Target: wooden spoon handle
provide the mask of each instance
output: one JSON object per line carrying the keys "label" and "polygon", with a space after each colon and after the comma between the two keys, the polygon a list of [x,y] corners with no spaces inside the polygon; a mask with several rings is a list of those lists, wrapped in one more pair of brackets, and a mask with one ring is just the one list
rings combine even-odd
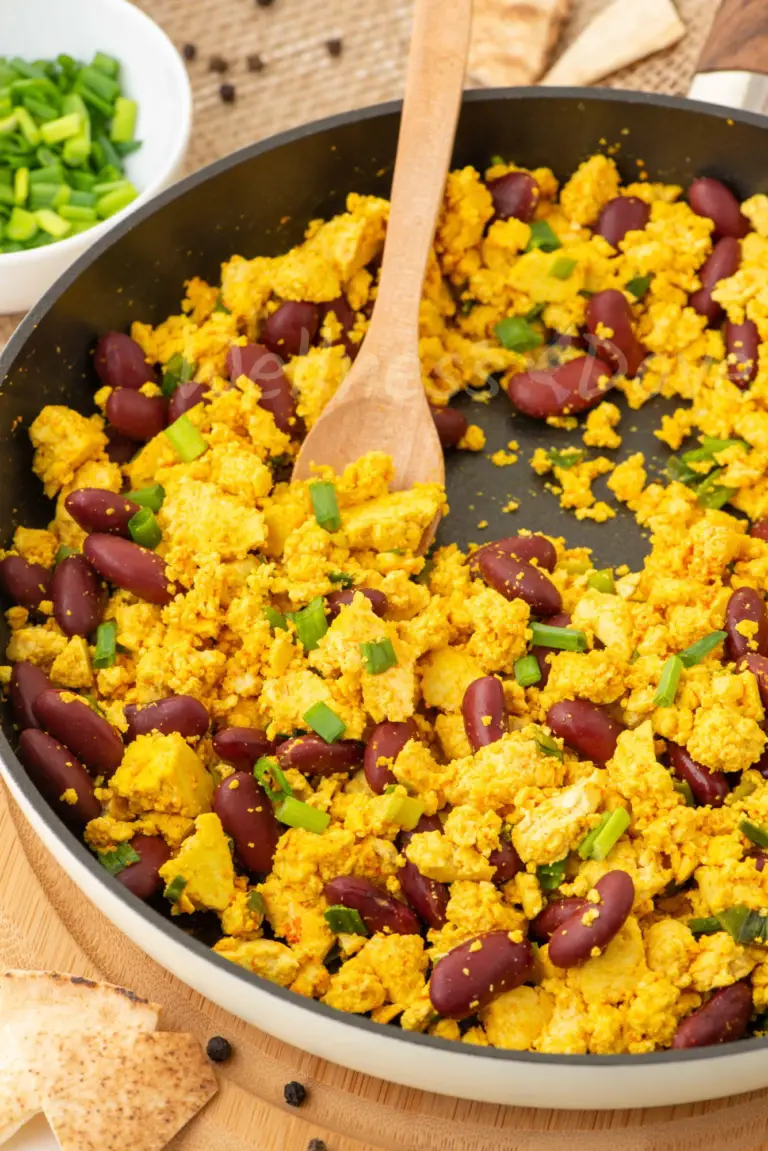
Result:
{"label": "wooden spoon handle", "polygon": [[446,176],[450,163],[461,100],[471,31],[472,0],[416,0],[413,31],[399,141],[392,186],[391,208],[378,297],[366,343],[369,351],[374,343],[391,355],[394,347],[415,348],[419,306],[427,260],[444,192]]}
{"label": "wooden spoon handle", "polygon": [[738,70],[768,74],[768,3],[764,0],[723,0],[717,15],[709,38],[703,51],[699,65],[699,72]]}

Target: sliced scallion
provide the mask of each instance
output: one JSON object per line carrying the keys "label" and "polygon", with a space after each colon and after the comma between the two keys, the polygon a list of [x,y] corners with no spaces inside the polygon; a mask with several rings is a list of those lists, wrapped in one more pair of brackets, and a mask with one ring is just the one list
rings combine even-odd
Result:
{"label": "sliced scallion", "polygon": [[97,857],[102,866],[113,876],[117,875],[130,865],[139,862],[141,857],[129,843],[123,843],[111,850],[97,853]]}
{"label": "sliced scallion", "polygon": [[534,738],[540,751],[544,754],[562,761],[564,757],[563,751],[551,737],[542,732],[537,731]]}
{"label": "sliced scallion", "polygon": [[276,759],[264,756],[260,758],[253,767],[253,774],[263,788],[271,802],[276,803],[293,795],[293,791]]}
{"label": "sliced scallion", "polygon": [[174,879],[169,882],[166,886],[163,893],[165,898],[174,904],[178,903],[188,883],[188,879],[178,874]]}
{"label": "sliced scallion", "polygon": [[641,275],[633,278],[625,284],[625,289],[638,300],[642,299],[648,292],[652,279],[652,275]]}
{"label": "sliced scallion", "polygon": [[581,449],[563,450],[551,449],[547,454],[550,463],[553,467],[568,470],[582,461],[584,457],[584,451]]}
{"label": "sliced scallion", "polygon": [[191,381],[196,370],[196,364],[186,360],[180,353],[173,356],[164,366],[161,386],[163,394],[167,397],[171,397],[180,384]]}
{"label": "sliced scallion", "polygon": [[346,729],[346,725],[335,712],[322,701],[317,701],[303,716],[303,720],[311,729],[328,743],[332,743],[341,737]]}
{"label": "sliced scallion", "polygon": [[407,795],[399,795],[393,794],[386,809],[385,819],[409,831],[416,827],[425,810],[423,802]]}
{"label": "sliced scallion", "polygon": [[272,629],[275,630],[279,629],[286,630],[287,628],[286,616],[270,605],[266,605],[263,609],[263,614]]}
{"label": "sliced scallion", "polygon": [[599,861],[605,860],[612,849],[630,825],[630,814],[624,807],[619,807],[610,813],[604,823],[598,828],[597,833],[591,845],[589,858]]}
{"label": "sliced scallion", "polygon": [[115,620],[108,620],[99,625],[97,630],[96,643],[93,659],[93,666],[99,670],[115,666],[117,650],[117,625]]}
{"label": "sliced scallion", "polygon": [[330,532],[337,532],[341,527],[341,519],[334,484],[328,481],[317,481],[309,485],[310,495],[316,520],[319,526]]}
{"label": "sliced scallion", "polygon": [[275,817],[281,822],[291,827],[303,829],[318,834],[322,834],[328,826],[331,818],[329,814],[298,800],[292,796],[284,799],[275,806]]}
{"label": "sliced scallion", "polygon": [[248,894],[246,902],[249,911],[256,915],[264,916],[266,912],[266,904],[264,898],[259,891],[255,889],[251,889]]}
{"label": "sliced scallion", "polygon": [[615,582],[612,569],[608,568],[592,572],[588,577],[587,582],[588,586],[593,589],[605,594],[615,594]]}
{"label": "sliced scallion", "polygon": [[347,590],[355,586],[355,578],[350,574],[343,571],[333,571],[328,574],[328,578],[331,583],[338,584],[342,590]]}
{"label": "sliced scallion", "polygon": [[738,827],[741,832],[753,843],[762,848],[768,848],[768,828],[764,825],[759,825],[748,819],[744,818],[739,822]]}
{"label": "sliced scallion", "polygon": [[700,663],[725,640],[727,633],[723,631],[714,631],[701,638],[679,653],[679,657],[684,667],[688,668]]}
{"label": "sliced scallion", "polygon": [[565,876],[567,857],[559,861],[548,864],[539,865],[536,870],[537,879],[542,890],[547,891],[552,891],[557,889],[561,884]]}
{"label": "sliced scallion", "polygon": [[366,670],[370,675],[378,675],[399,664],[391,640],[387,637],[375,642],[360,642],[360,649]]}
{"label": "sliced scallion", "polygon": [[700,917],[690,919],[687,924],[690,931],[697,937],[704,935],[709,935],[717,933],[723,930],[718,918],[714,917]]}
{"label": "sliced scallion", "polygon": [[162,540],[162,532],[153,511],[147,507],[143,507],[128,521],[128,527],[132,540],[141,546],[151,549],[155,549]]}
{"label": "sliced scallion", "polygon": [[668,707],[673,705],[684,665],[682,661],[678,655],[671,655],[664,665],[653,702],[655,707]]}
{"label": "sliced scallion", "polygon": [[147,508],[156,513],[160,510],[166,497],[166,493],[164,487],[158,483],[144,488],[131,491],[127,493],[126,498],[142,507]]}
{"label": "sliced scallion", "polygon": [[288,613],[287,618],[293,622],[300,639],[306,651],[316,650],[320,640],[326,633],[328,629],[328,624],[325,612],[325,606],[322,597],[315,597],[306,607],[296,612]]}
{"label": "sliced scallion", "polygon": [[539,682],[541,678],[541,672],[535,656],[528,655],[517,660],[514,665],[514,673],[516,681],[521,687],[526,688]]}
{"label": "sliced scallion", "polygon": [[531,646],[543,646],[565,651],[582,652],[586,651],[588,646],[586,634],[578,629],[558,627],[537,622],[533,622],[530,627],[532,633]]}
{"label": "sliced scallion", "polygon": [[207,449],[208,445],[199,431],[186,415],[182,415],[163,432],[180,458],[184,462],[192,462],[204,453]]}
{"label": "sliced scallion", "polygon": [[494,328],[494,333],[504,348],[512,351],[521,352],[531,351],[544,344],[543,335],[533,328],[526,318],[516,316],[506,318],[498,322]]}
{"label": "sliced scallion", "polygon": [[364,936],[369,933],[358,911],[341,905],[331,905],[323,914],[324,918],[330,929],[334,934],[352,934]]}
{"label": "sliced scallion", "polygon": [[70,556],[78,554],[78,550],[67,545],[61,545],[57,551],[54,562],[55,565],[59,563]]}
{"label": "sliced scallion", "polygon": [[531,232],[529,241],[526,248],[526,252],[539,249],[545,252],[552,252],[562,247],[562,243],[550,225],[547,221],[534,221],[530,226]]}
{"label": "sliced scallion", "polygon": [[577,265],[578,261],[569,257],[563,256],[556,259],[551,266],[548,273],[548,277],[566,281],[571,275]]}

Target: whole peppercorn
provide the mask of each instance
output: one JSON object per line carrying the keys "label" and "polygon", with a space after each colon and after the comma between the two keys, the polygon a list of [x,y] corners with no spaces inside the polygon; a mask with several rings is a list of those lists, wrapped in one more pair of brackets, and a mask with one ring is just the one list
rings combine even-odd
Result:
{"label": "whole peppercorn", "polygon": [[307,1147],[307,1151],[327,1151],[327,1145],[322,1139],[316,1138],[312,1138]]}
{"label": "whole peppercorn", "polygon": [[326,47],[330,56],[336,58],[342,55],[343,47],[343,42],[341,38],[331,38],[326,43]]}
{"label": "whole peppercorn", "polygon": [[236,89],[234,85],[229,83],[225,83],[221,85],[220,84],[219,93],[221,100],[225,103],[234,103],[236,96]]}
{"label": "whole peppercorn", "polygon": [[285,1101],[289,1106],[296,1107],[300,1107],[305,1101],[307,1094],[306,1088],[300,1083],[296,1081],[291,1081],[284,1086],[284,1097]]}
{"label": "whole peppercorn", "polygon": [[256,0],[256,5],[259,7],[264,7],[264,8],[272,6],[275,0]]}
{"label": "whole peppercorn", "polygon": [[225,1062],[231,1057],[232,1051],[231,1045],[227,1039],[221,1036],[214,1036],[207,1042],[206,1052],[209,1059],[214,1062],[219,1063]]}
{"label": "whole peppercorn", "polygon": [[182,50],[182,54],[185,60],[190,61],[194,60],[197,55],[197,48],[195,44],[191,43],[184,43]]}
{"label": "whole peppercorn", "polygon": [[246,60],[248,71],[257,73],[263,71],[265,67],[265,64],[261,56],[257,53],[252,53],[247,56]]}
{"label": "whole peppercorn", "polygon": [[228,72],[229,67],[229,63],[225,58],[220,55],[214,55],[210,57],[208,65],[209,71],[221,74]]}

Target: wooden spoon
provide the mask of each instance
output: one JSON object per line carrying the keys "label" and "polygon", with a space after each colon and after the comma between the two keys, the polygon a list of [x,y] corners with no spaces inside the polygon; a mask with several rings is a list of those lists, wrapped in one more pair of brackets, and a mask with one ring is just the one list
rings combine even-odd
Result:
{"label": "wooden spoon", "polygon": [[337,472],[369,451],[379,450],[392,456],[395,468],[394,488],[405,489],[417,482],[445,482],[444,457],[424,391],[418,347],[419,313],[425,271],[444,192],[461,101],[471,27],[472,0],[417,0],[405,95],[393,181],[391,207],[377,299],[368,332],[349,375],[305,439],[294,466],[294,479],[310,479],[312,463],[330,465]]}

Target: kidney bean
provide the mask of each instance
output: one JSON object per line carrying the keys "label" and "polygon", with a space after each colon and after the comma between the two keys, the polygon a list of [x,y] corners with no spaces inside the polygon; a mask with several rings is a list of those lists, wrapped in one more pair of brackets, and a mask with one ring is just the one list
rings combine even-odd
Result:
{"label": "kidney bean", "polygon": [[595,230],[597,234],[601,236],[616,249],[629,231],[644,230],[650,220],[651,210],[649,205],[639,198],[630,196],[620,196],[609,201],[601,211]]}
{"label": "kidney bean", "polygon": [[692,758],[686,749],[679,745],[669,741],[666,746],[671,765],[677,777],[687,782],[698,805],[704,806],[721,807],[730,792],[730,787],[726,775],[720,771],[710,771]]}
{"label": "kidney bean", "polygon": [[97,713],[83,700],[73,694],[70,699],[65,698],[68,693],[50,689],[40,695],[35,704],[35,714],[48,733],[69,748],[92,773],[110,777],[122,761],[124,750],[122,739],[116,729]]}
{"label": "kidney bean", "polygon": [[422,815],[419,819],[415,827],[411,830],[401,829],[398,833],[396,841],[399,850],[403,852],[414,835],[434,831],[442,832],[443,828],[442,822],[437,814],[431,815]]}
{"label": "kidney bean", "polygon": [[341,876],[330,881],[325,888],[325,895],[330,905],[338,905],[357,910],[370,933],[383,932],[390,934],[420,934],[421,929],[418,918],[412,909],[381,888],[377,887],[367,879],[350,876]]}
{"label": "kidney bean", "polygon": [[[56,622],[67,636],[89,636],[95,631],[101,621],[105,605],[104,589],[84,555],[71,555],[56,564],[51,584],[51,594]],[[114,541],[115,537],[105,535],[98,538]]]}
{"label": "kidney bean", "polygon": [[744,237],[750,229],[750,223],[742,214],[739,202],[734,194],[726,185],[715,179],[703,176],[693,181],[689,189],[688,199],[691,209],[698,215],[712,220],[715,234],[721,237],[725,236],[740,239]]}
{"label": "kidney bean", "polygon": [[502,538],[484,545],[472,554],[469,561],[470,571],[475,575],[479,566],[478,561],[482,552],[491,551],[514,556],[519,560],[529,563],[535,560],[540,567],[550,572],[554,570],[557,559],[557,554],[553,544],[543,536],[534,534],[530,536],[515,536]]}
{"label": "kidney bean", "polygon": [[[761,594],[750,587],[741,587],[732,593],[726,608],[725,621],[725,628],[727,635],[725,650],[727,658],[734,662],[739,662],[751,651],[764,656],[768,654],[768,610]],[[737,630],[737,624],[748,622],[757,625],[757,629],[751,636],[743,635]]]}
{"label": "kidney bean", "polygon": [[[169,582],[164,560],[154,552],[127,540],[102,533],[93,533],[86,537],[83,548],[85,558],[105,580],[117,587],[128,591],[145,601],[161,606],[171,603],[177,590]],[[63,565],[58,564],[57,573]]]}
{"label": "kidney bean", "polygon": [[483,550],[478,559],[478,568],[485,582],[508,600],[521,599],[530,607],[532,613],[541,616],[557,614],[562,606],[561,595],[554,583],[541,570],[526,562],[518,560],[515,556],[494,550]]}
{"label": "kidney bean", "polygon": [[[630,378],[636,375],[648,354],[635,333],[630,305],[622,291],[610,289],[596,293],[589,301],[586,316],[587,329],[594,338],[592,342],[597,356],[611,364],[615,371]],[[601,326],[609,329],[614,333],[610,336],[600,337],[597,330]]]}
{"label": "kidney bean", "polygon": [[623,728],[604,708],[589,701],[575,699],[561,701],[553,705],[547,713],[546,721],[552,732],[585,758],[603,766],[615,754],[617,739]]}
{"label": "kidney bean", "polygon": [[356,740],[343,740],[330,744],[317,735],[310,734],[290,739],[277,746],[276,753],[280,766],[284,769],[293,768],[306,775],[328,776],[339,773],[347,774],[362,762],[364,751],[364,743]]}
{"label": "kidney bean", "polygon": [[219,816],[224,830],[234,841],[237,854],[243,866],[249,873],[266,874],[270,872],[277,843],[283,830],[264,791],[249,771],[237,771],[222,781],[216,788],[213,798],[213,810]]}
{"label": "kidney bean", "polygon": [[502,682],[494,676],[484,676],[470,683],[465,692],[462,703],[462,712],[466,736],[474,752],[497,741],[507,732],[507,712]]}
{"label": "kidney bean", "polygon": [[496,217],[503,220],[515,218],[527,223],[533,219],[540,197],[540,188],[534,177],[527,172],[513,171],[489,181],[486,186],[491,193]]}
{"label": "kidney bean", "polygon": [[714,246],[710,255],[697,273],[703,286],[690,296],[689,303],[698,314],[705,316],[713,325],[722,316],[722,308],[712,297],[712,293],[720,281],[734,275],[738,269],[741,261],[741,248],[737,239],[725,235]]}
{"label": "kidney bean", "polygon": [[749,1024],[753,1008],[753,998],[750,986],[744,982],[738,982],[716,991],[705,1004],[680,1022],[671,1045],[673,1049],[689,1049],[735,1041],[743,1037]]}
{"label": "kidney bean", "polygon": [[[86,770],[70,751],[45,732],[29,728],[21,733],[19,741],[19,757],[34,784],[65,823],[75,828],[82,828],[87,823],[101,814],[101,805],[94,795],[93,784]],[[70,790],[76,794],[76,802],[72,805],[61,797]]]}
{"label": "kidney bean", "polygon": [[533,938],[543,943],[547,943],[558,928],[570,919],[577,915],[581,915],[591,906],[587,898],[577,897],[566,897],[550,902],[530,923],[530,933]]}
{"label": "kidney bean", "polygon": [[114,331],[104,334],[97,342],[94,354],[94,366],[102,384],[114,389],[123,388],[138,390],[146,383],[159,383],[158,375],[154,367],[148,363],[139,344],[126,334]]}
{"label": "kidney bean", "polygon": [[87,532],[98,532],[128,537],[130,535],[128,525],[130,519],[140,511],[140,506],[123,496],[104,489],[92,488],[83,488],[70,493],[65,499],[65,507],[67,511],[82,529]]}
{"label": "kidney bean", "polygon": [[301,424],[296,415],[296,408],[291,385],[284,373],[282,360],[267,348],[259,344],[248,344],[243,346],[233,345],[227,355],[227,374],[233,382],[243,374],[259,385],[261,393],[259,405],[273,415],[276,425],[284,433],[295,436],[301,434]]}
{"label": "kidney bean", "polygon": [[749,534],[752,538],[756,538],[768,543],[768,516],[755,521],[752,525]]}
{"label": "kidney bean", "polygon": [[567,414],[576,414],[586,410],[602,400],[613,385],[613,367],[597,357],[587,356],[577,358],[553,370],[533,370],[515,375],[508,385],[508,395],[515,408],[529,417],[540,419]]}
{"label": "kidney bean", "polygon": [[444,449],[455,448],[469,427],[468,421],[462,413],[449,407],[437,407],[430,405],[430,408],[441,445]]}
{"label": "kidney bean", "polygon": [[764,707],[768,708],[768,657],[750,652],[745,657],[745,662],[748,669],[756,678],[759,691]]}
{"label": "kidney bean", "polygon": [[356,315],[345,296],[341,295],[332,301],[319,304],[320,321],[322,325],[330,313],[334,314],[342,329],[341,336],[332,343],[343,345],[348,356],[354,361],[362,344],[351,341],[349,333],[354,329],[356,322]]}
{"label": "kidney bean", "polygon": [[144,706],[128,705],[123,709],[128,725],[126,740],[131,742],[139,736],[153,732],[164,734],[179,733],[186,739],[203,737],[208,730],[210,721],[207,709],[194,697],[187,695],[174,695]]}
{"label": "kidney bean", "polygon": [[263,343],[269,350],[285,359],[298,355],[306,355],[316,338],[320,323],[319,309],[316,304],[309,302],[286,301],[266,320],[262,333]]}
{"label": "kidney bean", "polygon": [[[540,646],[534,646],[532,652],[537,660],[541,677],[537,686],[542,690],[547,685],[551,671],[551,664],[546,657],[558,655],[560,649]],[[566,628],[571,626],[571,616],[562,612],[541,621],[550,626]]]}
{"label": "kidney bean", "polygon": [[164,840],[159,836],[136,835],[130,842],[130,846],[140,856],[139,860],[127,866],[114,877],[137,897],[144,900],[149,900],[164,886],[158,870],[169,860],[171,854],[170,849]]}
{"label": "kidney bean", "polygon": [[173,393],[168,406],[168,422],[172,423],[203,401],[204,396],[208,393],[209,389],[208,385],[193,381],[189,381],[179,385]]}
{"label": "kidney bean", "polygon": [[549,944],[549,960],[558,967],[569,968],[579,965],[589,959],[594,948],[604,949],[616,935],[627,919],[632,908],[635,893],[633,881],[625,871],[613,870],[604,875],[594,886],[600,898],[599,904],[591,904],[586,918],[592,919],[589,912],[598,911],[597,917],[587,923],[583,922],[584,915],[578,911],[559,925],[552,934]]}
{"label": "kidney bean", "polygon": [[342,606],[348,606],[352,603],[356,594],[362,594],[370,603],[375,614],[380,617],[384,616],[388,608],[388,602],[386,594],[376,589],[361,587],[357,587],[329,593],[326,597],[327,615],[329,623],[337,617]]}
{"label": "kidney bean", "polygon": [[582,351],[588,351],[589,345],[584,336],[579,333],[567,332],[559,332],[555,330],[550,330],[550,334],[547,341],[549,347],[556,348],[577,348]]}
{"label": "kidney bean", "polygon": [[728,360],[727,370],[730,381],[742,390],[746,390],[756,377],[758,369],[758,352],[760,340],[758,330],[753,321],[748,320],[740,324],[726,323],[725,337]]}
{"label": "kidney bean", "polygon": [[106,454],[110,461],[121,466],[128,464],[140,449],[142,445],[128,438],[114,428],[108,426],[104,429],[108,439]]}
{"label": "kidney bean", "polygon": [[261,757],[274,755],[275,743],[268,739],[264,731],[245,727],[231,727],[218,731],[213,738],[213,749],[216,755],[225,762],[241,770],[250,770]]}
{"label": "kidney bean", "polygon": [[111,424],[120,432],[134,441],[146,442],[157,436],[167,425],[167,400],[161,396],[147,396],[142,393],[126,388],[122,388],[113,392],[107,401],[105,413]]}
{"label": "kidney bean", "polygon": [[518,853],[511,840],[502,838],[500,847],[492,851],[489,857],[489,862],[496,870],[493,879],[494,884],[501,885],[510,881],[524,868]]}
{"label": "kidney bean", "polygon": [[366,779],[370,787],[377,794],[383,794],[387,786],[397,782],[389,763],[379,763],[381,759],[394,761],[410,739],[418,738],[418,729],[413,719],[402,722],[383,722],[375,726],[366,744],[363,762]]}
{"label": "kidney bean", "polygon": [[19,556],[9,556],[0,561],[0,588],[19,605],[30,610],[35,610],[42,601],[50,598],[51,573],[48,569],[37,563],[31,563]]}
{"label": "kidney bean", "polygon": [[517,944],[511,941],[507,931],[494,931],[469,940],[450,951],[435,965],[429,986],[430,1000],[435,1010],[444,1018],[463,1019],[475,1014],[502,993],[520,986],[532,977],[534,958],[531,946],[527,939]]}
{"label": "kidney bean", "polygon": [[13,665],[9,689],[9,694],[19,730],[30,728],[39,729],[41,725],[34,711],[35,702],[42,693],[51,689],[51,682],[42,670],[30,662],[22,661]]}
{"label": "kidney bean", "polygon": [[444,926],[447,920],[446,914],[450,893],[447,884],[425,877],[412,862],[408,859],[405,864],[397,873],[401,888],[409,904],[426,926],[438,930]]}

